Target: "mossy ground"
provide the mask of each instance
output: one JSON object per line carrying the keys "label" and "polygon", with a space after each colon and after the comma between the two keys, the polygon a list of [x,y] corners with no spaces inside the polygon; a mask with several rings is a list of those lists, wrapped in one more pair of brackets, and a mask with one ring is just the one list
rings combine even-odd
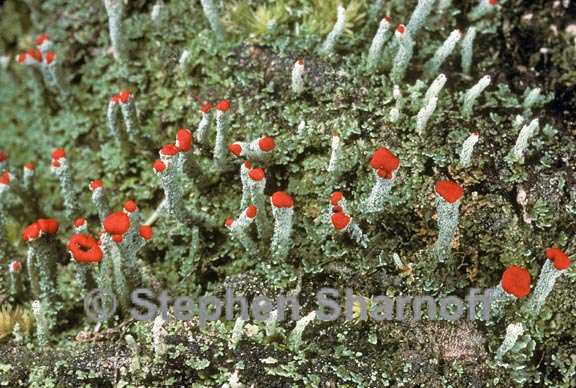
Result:
{"label": "mossy ground", "polygon": [[[28,70],[12,62],[0,77],[0,148],[9,154],[12,169],[32,160],[38,163],[36,208],[14,200],[9,209],[9,231],[17,257],[25,257],[25,248],[19,238],[22,228],[43,214],[62,220],[61,242],[71,234],[71,221],[65,218],[56,178],[49,173],[50,150],[65,146],[84,215],[93,226],[98,224],[87,186],[91,179],[103,179],[116,209],[128,198],[134,198],[146,214],[153,212],[163,195],[151,166],[158,148],[172,140],[178,127],[196,127],[200,101],[230,98],[233,108],[231,140],[248,140],[264,134],[275,136],[278,148],[269,166],[267,193],[286,189],[296,201],[295,244],[287,261],[272,263],[262,243],[262,257],[250,258],[219,224],[238,211],[241,194],[238,167],[231,162],[222,172],[212,167],[211,145],[198,148],[198,169],[185,183],[187,209],[208,214],[216,225],[202,228],[199,250],[191,249],[190,230],[164,217],[155,225],[156,235],[141,256],[158,289],[167,287],[174,296],[221,292],[228,284],[245,293],[271,295],[299,289],[303,306],[311,308],[314,294],[320,287],[352,288],[361,295],[464,295],[469,287],[494,287],[506,265],[521,264],[536,278],[544,258],[544,248],[556,243],[574,255],[576,101],[575,37],[565,30],[576,18],[575,3],[568,10],[547,0],[502,2],[499,12],[479,22],[472,75],[462,75],[457,54],[442,67],[449,80],[424,138],[415,133],[414,122],[425,87],[414,86],[425,62],[452,29],[469,27],[465,15],[477,2],[460,0],[444,16],[432,13],[429,24],[417,35],[415,56],[401,90],[408,101],[402,120],[394,125],[388,121],[392,88],[385,69],[365,70],[365,55],[378,23],[368,20],[366,1],[353,1],[354,18],[332,57],[323,59],[315,53],[336,16],[317,11],[324,2],[304,0],[227,2],[221,14],[230,35],[220,43],[209,30],[198,1],[168,0],[159,27],[150,22],[153,1],[128,1],[125,25],[131,55],[126,67],[114,62],[109,47],[106,12],[100,1],[7,1],[2,5],[0,48],[10,56],[31,46],[34,35],[47,32],[54,41],[74,97],[66,100],[35,83]],[[265,337],[263,327],[254,325],[235,350],[227,348],[233,322],[218,322],[201,331],[195,321],[169,324],[166,342],[170,349],[164,358],[155,357],[151,349],[151,324],[117,320],[94,334],[82,311],[82,292],[75,283],[66,253],[60,256],[59,286],[65,305],[49,347],[9,342],[0,345],[0,381],[6,385],[65,386],[210,386],[224,384],[236,368],[244,384],[273,387],[326,384],[330,386],[576,386],[575,279],[574,269],[560,280],[539,317],[526,324],[529,329],[517,351],[498,364],[492,359],[508,324],[524,318],[519,303],[510,306],[498,324],[431,322],[315,322],[306,329],[301,351],[290,350],[286,337],[294,323],[285,322],[277,337]],[[338,238],[318,221],[332,191],[341,189],[352,202],[365,198],[374,180],[367,161],[378,145],[392,149],[402,159],[399,178],[384,212],[370,219],[358,218],[370,238],[369,248],[361,249],[350,240]],[[433,185],[441,177],[453,178],[465,186],[460,225],[451,260],[440,266],[426,253],[437,237]],[[106,129],[105,114],[108,98],[126,87],[134,93],[145,144],[123,154]],[[540,86],[547,99],[532,112],[544,128],[531,142],[524,164],[509,164],[505,159],[518,134],[511,124],[521,108],[524,90]],[[492,85],[480,99],[471,119],[460,114],[459,96],[485,74],[492,75]],[[326,173],[332,131],[338,131],[344,143],[342,170],[337,178]],[[307,91],[298,98],[290,92],[290,69],[297,58],[306,59]],[[471,131],[482,134],[469,169],[458,168],[458,149]],[[395,23],[407,20],[416,1],[392,2],[387,6]],[[394,252],[413,267],[409,274],[399,274],[391,259]],[[527,212],[533,223],[526,223],[516,196],[521,187],[527,192]],[[184,48],[190,51],[190,60],[183,68],[177,63]],[[127,349],[125,334],[135,337],[140,350]],[[277,18],[276,28],[266,30],[267,15]]]}

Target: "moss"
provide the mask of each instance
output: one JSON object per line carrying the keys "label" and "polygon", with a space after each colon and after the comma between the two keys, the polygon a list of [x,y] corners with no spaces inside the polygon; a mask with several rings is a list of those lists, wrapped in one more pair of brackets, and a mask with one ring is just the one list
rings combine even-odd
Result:
{"label": "moss", "polygon": [[[101,2],[50,0],[41,2],[8,0],[2,5],[0,50],[10,56],[30,47],[36,34],[46,31],[52,39],[74,96],[67,100],[35,80],[29,70],[12,62],[0,72],[0,148],[9,154],[11,170],[33,160],[38,164],[34,207],[13,195],[8,204],[8,235],[16,255],[23,257],[26,249],[19,240],[22,227],[42,216],[56,217],[63,223],[59,238],[62,245],[71,233],[72,220],[66,218],[56,179],[49,173],[50,151],[65,146],[83,214],[96,233],[99,223],[87,186],[92,179],[103,179],[115,210],[127,199],[135,199],[146,217],[153,213],[164,195],[151,167],[159,146],[173,140],[177,128],[197,126],[201,101],[232,100],[231,132],[233,140],[249,140],[265,134],[274,136],[278,147],[268,168],[267,194],[284,189],[296,198],[294,247],[285,262],[271,265],[266,242],[261,244],[262,257],[249,258],[219,224],[239,210],[241,185],[236,164],[217,171],[211,160],[212,140],[196,149],[198,168],[183,181],[187,210],[208,214],[216,223],[200,229],[198,246],[188,228],[164,217],[157,221],[154,241],[139,255],[148,278],[158,289],[169,286],[172,295],[222,294],[227,286],[251,296],[259,293],[271,296],[299,289],[304,309],[314,308],[314,294],[320,287],[351,288],[363,295],[464,295],[468,288],[496,285],[506,264],[524,265],[536,278],[547,246],[557,244],[573,254],[576,204],[574,91],[573,38],[566,30],[575,5],[567,12],[544,1],[507,0],[496,14],[478,23],[472,75],[462,75],[458,56],[452,55],[442,68],[449,79],[424,138],[415,135],[414,118],[429,81],[422,78],[422,66],[451,30],[470,26],[465,15],[478,1],[461,1],[445,15],[434,14],[417,37],[415,56],[401,90],[407,102],[400,121],[392,124],[387,117],[394,102],[386,65],[369,73],[363,63],[378,23],[368,21],[368,1],[344,1],[348,11],[347,33],[339,40],[334,57],[321,59],[314,53],[335,22],[337,2],[304,0],[222,2],[221,15],[229,32],[227,41],[215,41],[197,1],[166,0],[164,22],[157,26],[149,20],[153,2],[131,1],[127,4],[125,25],[130,61],[124,66],[115,63],[110,52],[106,14]],[[0,382],[13,386],[52,382],[55,386],[172,385],[222,386],[236,369],[246,386],[318,386],[321,381],[336,386],[481,386],[526,385],[571,386],[576,365],[573,305],[576,277],[572,269],[559,281],[539,317],[532,322],[519,347],[501,365],[492,362],[492,351],[500,345],[507,323],[526,318],[519,303],[508,306],[503,319],[492,325],[461,322],[313,322],[304,333],[304,347],[293,353],[286,344],[294,322],[283,322],[274,337],[265,337],[263,323],[252,336],[245,335],[234,352],[227,348],[234,322],[218,322],[201,331],[196,322],[170,323],[166,340],[170,349],[164,359],[153,356],[150,324],[117,319],[93,333],[82,312],[82,297],[64,249],[60,251],[58,284],[63,306],[50,346],[42,349],[33,342],[0,344]],[[353,204],[367,197],[374,179],[367,162],[377,146],[387,146],[402,159],[399,176],[385,211],[369,218],[354,215],[371,240],[368,249],[361,249],[351,239],[339,238],[319,219],[332,191],[341,190]],[[427,253],[437,236],[433,184],[439,178],[452,178],[463,185],[466,192],[451,260],[441,267]],[[109,97],[126,88],[133,92],[145,142],[124,154],[107,132],[105,112]],[[530,144],[524,164],[510,164],[505,157],[516,141],[515,116],[523,113],[524,90],[541,86],[545,100],[533,109],[543,128]],[[480,98],[471,119],[460,114],[461,94],[486,73],[492,76],[492,85]],[[331,135],[336,130],[343,141],[342,171],[337,177],[327,174]],[[469,170],[458,168],[459,147],[471,131],[481,133]],[[303,57],[306,64],[306,90],[299,98],[290,93],[290,73],[294,62]],[[394,23],[407,21],[416,1],[388,1],[379,17],[390,14]],[[137,354],[127,348],[123,337],[131,333],[140,348]],[[410,269],[400,273],[391,258],[395,252]],[[525,209],[515,200],[520,188],[528,193]],[[191,53],[186,65],[178,65],[183,49]]]}

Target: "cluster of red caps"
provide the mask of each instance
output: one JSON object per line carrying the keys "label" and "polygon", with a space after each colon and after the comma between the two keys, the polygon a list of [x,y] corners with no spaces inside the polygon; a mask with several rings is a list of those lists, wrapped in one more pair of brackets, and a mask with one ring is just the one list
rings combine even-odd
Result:
{"label": "cluster of red caps", "polygon": [[131,92],[127,90],[124,90],[115,95],[111,96],[111,101],[116,104],[124,104],[128,103],[131,97]]}
{"label": "cluster of red caps", "polygon": [[[258,145],[259,149],[263,152],[270,152],[274,150],[276,146],[275,142],[273,137],[268,136],[264,136],[257,140]],[[229,153],[230,152],[236,156],[241,156],[243,149],[241,143],[233,143],[228,146]]]}
{"label": "cluster of red caps", "polygon": [[58,232],[59,228],[59,221],[55,219],[50,218],[48,219],[39,219],[35,222],[27,226],[23,231],[22,236],[24,241],[29,242],[33,241],[45,235],[54,235]]}
{"label": "cluster of red caps", "polygon": [[44,63],[50,65],[55,59],[55,53],[51,51],[46,52],[43,56],[39,48],[40,47],[49,42],[49,38],[47,34],[42,34],[37,37],[35,41],[36,48],[29,49],[25,52],[21,53],[16,57],[16,61],[21,64],[31,64]]}
{"label": "cluster of red caps", "polygon": [[333,225],[336,230],[342,230],[346,228],[350,222],[351,218],[344,212],[342,207],[340,203],[344,198],[343,193],[339,191],[331,193],[331,199],[330,199],[332,207],[332,211],[333,213],[331,217],[331,221]]}
{"label": "cluster of red caps", "polygon": [[[245,213],[246,217],[250,219],[254,219],[256,217],[257,211],[257,207],[254,205],[250,205],[246,208]],[[233,225],[234,221],[233,217],[228,217],[225,221],[224,225],[229,228]]]}
{"label": "cluster of red caps", "polygon": [[[159,154],[161,158],[169,159],[177,155],[182,152],[189,152],[192,148],[193,142],[193,138],[192,133],[189,129],[185,128],[180,128],[176,134],[176,140],[174,144],[170,143],[165,145],[159,150]],[[153,168],[156,173],[162,173],[166,169],[166,165],[164,161],[157,159],[153,164]]]}

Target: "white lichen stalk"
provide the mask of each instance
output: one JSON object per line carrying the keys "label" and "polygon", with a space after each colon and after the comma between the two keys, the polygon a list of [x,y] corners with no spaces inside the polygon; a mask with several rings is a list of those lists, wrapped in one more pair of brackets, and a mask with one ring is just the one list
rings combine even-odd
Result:
{"label": "white lichen stalk", "polygon": [[124,9],[124,0],[103,0],[107,12],[110,38],[114,57],[116,61],[123,62],[126,58],[125,45],[123,33],[122,20]]}
{"label": "white lichen stalk", "polygon": [[435,0],[419,0],[418,4],[412,14],[407,26],[408,32],[409,30],[413,38],[417,33],[424,24],[428,16],[432,10],[435,2]]}
{"label": "white lichen stalk", "polygon": [[492,3],[496,3],[491,0],[480,0],[478,5],[472,9],[472,10],[468,15],[468,20],[475,21],[493,12],[497,7]]}
{"label": "white lichen stalk", "polygon": [[414,43],[412,39],[410,31],[402,25],[396,29],[395,35],[396,39],[399,44],[399,48],[394,60],[392,70],[390,76],[392,80],[395,84],[399,84],[403,78],[410,61],[413,55],[413,51]]}
{"label": "white lichen stalk", "polygon": [[68,218],[72,219],[74,215],[78,210],[77,206],[78,204],[72,182],[72,178],[66,157],[58,159],[59,166],[51,165],[51,171],[58,177],[60,185],[61,192],[63,196],[64,200],[64,204]]}
{"label": "white lichen stalk", "polygon": [[369,213],[373,213],[380,212],[384,210],[384,205],[386,201],[389,197],[390,192],[395,183],[396,179],[396,172],[393,173],[392,178],[388,179],[379,175],[377,171],[374,171],[376,181],[364,206],[364,212]]}
{"label": "white lichen stalk", "polygon": [[114,138],[118,141],[121,145],[123,141],[123,134],[121,133],[122,129],[119,126],[119,119],[118,121],[120,111],[119,104],[113,97],[109,102],[107,109],[107,113],[106,115],[108,128],[111,135]]}
{"label": "white lichen stalk", "polygon": [[226,141],[228,130],[228,113],[224,111],[217,109],[216,118],[216,137],[214,150],[213,155],[215,163],[220,166],[223,164],[226,157],[227,150]]}
{"label": "white lichen stalk", "polygon": [[120,102],[120,108],[123,118],[125,125],[126,131],[132,141],[140,141],[140,134],[138,128],[138,122],[135,105],[134,99],[133,95],[130,95],[126,103]]}
{"label": "white lichen stalk", "polygon": [[417,133],[420,135],[424,135],[427,124],[430,118],[433,114],[437,106],[438,98],[436,97],[431,97],[428,101],[426,105],[421,108],[417,115],[416,126]]}
{"label": "white lichen stalk", "polygon": [[382,54],[382,49],[387,40],[390,38],[391,34],[389,34],[390,28],[390,18],[383,18],[380,23],[377,31],[372,41],[369,51],[367,60],[368,62],[368,66],[372,68],[373,67],[377,66],[380,62]]}
{"label": "white lichen stalk", "polygon": [[100,221],[103,222],[106,217],[110,212],[110,209],[107,198],[105,194],[105,191],[103,187],[98,187],[92,190],[91,198],[96,208]]}
{"label": "white lichen stalk", "polygon": [[439,74],[430,85],[425,94],[422,104],[423,107],[427,105],[432,97],[437,97],[438,99],[440,93],[444,87],[447,81],[447,77],[443,74]]}
{"label": "white lichen stalk", "polygon": [[341,150],[342,146],[340,137],[333,134],[331,142],[331,154],[329,162],[327,169],[329,173],[336,174],[339,169],[339,163],[341,156]]}
{"label": "white lichen stalk", "polygon": [[205,15],[213,32],[214,32],[219,39],[224,39],[225,33],[224,27],[221,21],[216,7],[213,0],[201,0],[201,4]]}
{"label": "white lichen stalk", "polygon": [[558,278],[567,271],[565,270],[560,270],[556,269],[552,260],[546,260],[542,268],[536,285],[527,303],[528,308],[534,313],[538,313],[541,309],[546,299],[552,290]]}
{"label": "white lichen stalk", "polygon": [[396,123],[400,119],[404,105],[404,100],[399,86],[398,85],[394,85],[393,90],[393,97],[395,101],[395,106],[391,109],[389,114],[389,118],[392,123]]}
{"label": "white lichen stalk", "polygon": [[101,237],[101,247],[105,257],[102,262],[107,261],[111,261],[112,277],[116,296],[117,294],[120,305],[124,308],[128,308],[129,294],[128,284],[123,269],[125,258],[118,244],[114,242],[109,234],[103,234]]}
{"label": "white lichen stalk", "polygon": [[46,58],[43,64],[51,80],[54,85],[58,90],[62,96],[66,97],[70,95],[70,93],[67,88],[65,83],[59,63],[58,59],[54,56],[53,60],[49,63],[47,63]]}
{"label": "white lichen stalk", "polygon": [[475,27],[469,27],[461,43],[461,64],[463,73],[468,75],[471,71],[473,55],[474,43],[476,36],[477,31]]}
{"label": "white lichen stalk", "polygon": [[274,226],[271,247],[272,257],[277,261],[284,259],[288,254],[292,245],[291,237],[293,226],[293,216],[294,212],[293,208],[278,208],[272,205],[272,212],[274,220]]}
{"label": "white lichen stalk", "polygon": [[539,103],[542,98],[541,95],[541,89],[539,88],[533,88],[527,93],[525,98],[523,102],[523,106],[524,110],[526,116],[530,116],[532,109],[535,105]]}
{"label": "white lichen stalk", "polygon": [[527,149],[529,140],[538,132],[539,128],[539,119],[534,119],[528,124],[523,127],[520,132],[517,139],[515,144],[511,151],[511,156],[514,160],[519,161],[523,161],[524,157],[524,153]]}
{"label": "white lichen stalk", "polygon": [[243,162],[240,167],[240,177],[242,185],[242,190],[241,209],[245,209],[251,201],[250,184],[250,179],[248,175],[250,171],[249,163]]}
{"label": "white lichen stalk", "polygon": [[443,43],[436,51],[434,55],[430,60],[425,66],[426,72],[429,77],[434,76],[439,70],[442,65],[454,50],[457,44],[460,40],[462,36],[461,30],[454,30]]}
{"label": "white lichen stalk", "polygon": [[[239,217],[227,225],[227,229],[228,228],[232,237],[242,244],[242,245],[249,254],[253,254],[257,252],[257,248],[256,244],[250,236],[249,237],[248,231],[250,226],[254,221],[254,217],[250,217],[247,213],[248,213],[248,208],[241,213]],[[257,209],[257,213],[259,212]]]}
{"label": "white lichen stalk", "polygon": [[164,192],[165,204],[166,204],[165,209],[167,209],[170,215],[175,219],[183,224],[186,224],[186,215],[182,203],[182,193],[179,180],[177,174],[176,158],[163,160],[165,167],[164,171],[155,171],[160,178],[162,187]]}
{"label": "white lichen stalk", "polygon": [[261,239],[269,237],[270,230],[268,218],[264,209],[266,209],[266,197],[264,193],[265,186],[266,184],[266,180],[256,181],[249,178],[250,190],[250,197],[251,201],[260,211],[257,212],[256,218],[256,222],[258,234]]}
{"label": "white lichen stalk", "polygon": [[38,300],[34,300],[31,305],[33,314],[35,319],[36,333],[37,338],[40,345],[43,346],[47,344],[48,342],[50,327],[49,322],[46,315],[46,309],[44,305]]}
{"label": "white lichen stalk", "polygon": [[479,139],[479,133],[472,133],[463,143],[462,148],[460,154],[460,165],[465,168],[469,167],[474,148]]}
{"label": "white lichen stalk", "polygon": [[464,96],[463,103],[462,112],[464,116],[469,117],[472,113],[474,105],[477,99],[484,90],[489,86],[491,82],[491,77],[488,75],[483,76],[473,87],[468,90]]}
{"label": "white lichen stalk", "polygon": [[302,94],[305,88],[304,83],[304,75],[305,69],[304,60],[300,59],[295,62],[292,69],[291,78],[291,84],[293,93],[297,95]]}
{"label": "white lichen stalk", "polygon": [[302,341],[302,336],[304,331],[309,324],[316,319],[316,311],[312,311],[312,312],[308,314],[296,322],[296,324],[294,328],[291,332],[289,336],[289,344],[293,350],[297,350],[301,347]]}
{"label": "white lichen stalk", "polygon": [[524,328],[522,323],[514,323],[507,326],[506,330],[506,334],[504,339],[502,343],[496,352],[496,359],[500,359],[514,347],[518,339],[524,332]]}
{"label": "white lichen stalk", "polygon": [[211,116],[212,115],[210,109],[205,110],[201,109],[200,112],[202,117],[197,127],[196,136],[196,141],[201,144],[205,142],[208,132],[210,126]]}
{"label": "white lichen stalk", "polygon": [[433,249],[434,255],[439,262],[443,262],[450,256],[452,245],[452,241],[458,227],[459,219],[459,209],[461,201],[459,200],[453,203],[450,203],[446,201],[437,194],[436,205],[438,216],[438,224],[439,232],[437,240],[434,245]]}
{"label": "white lichen stalk", "polygon": [[323,55],[331,55],[334,51],[335,46],[337,41],[344,31],[346,22],[346,9],[342,5],[338,5],[337,12],[337,20],[331,31],[326,38],[321,47],[320,52]]}

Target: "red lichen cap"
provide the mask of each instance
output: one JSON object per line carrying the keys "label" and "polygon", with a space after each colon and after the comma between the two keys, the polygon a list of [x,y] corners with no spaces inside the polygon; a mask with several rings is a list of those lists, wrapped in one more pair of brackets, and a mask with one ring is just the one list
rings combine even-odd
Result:
{"label": "red lichen cap", "polygon": [[229,153],[230,152],[236,156],[240,156],[242,152],[242,146],[238,143],[233,143],[228,146]]}
{"label": "red lichen cap", "polygon": [[179,151],[178,147],[176,145],[172,144],[166,144],[160,149],[159,153],[161,156],[170,157],[175,156]]}
{"label": "red lichen cap", "polygon": [[7,160],[7,156],[4,152],[0,151],[0,162],[3,162]]}
{"label": "red lichen cap", "polygon": [[31,171],[34,171],[36,167],[34,163],[33,162],[29,162],[29,163],[24,164],[24,169]]}
{"label": "red lichen cap", "polygon": [[116,242],[117,243],[121,243],[123,240],[123,235],[121,234],[113,234],[112,236],[111,234],[112,241]]}
{"label": "red lichen cap", "polygon": [[101,261],[103,257],[103,253],[97,241],[91,235],[79,233],[72,236],[67,245],[69,251],[76,262],[84,264],[93,263],[97,263]]}
{"label": "red lichen cap", "polygon": [[74,221],[74,226],[77,228],[81,227],[85,225],[86,225],[86,220],[84,218],[80,217]]}
{"label": "red lichen cap", "polygon": [[248,169],[251,169],[252,168],[252,164],[247,160],[246,159],[243,163],[244,167]]}
{"label": "red lichen cap", "polygon": [[343,193],[339,191],[335,192],[334,191],[331,195],[331,199],[330,200],[332,205],[336,206],[344,197]]}
{"label": "red lichen cap", "polygon": [[34,48],[27,50],[27,55],[32,58],[36,61],[38,62],[42,62],[42,54],[39,49]]}
{"label": "red lichen cap", "polygon": [[176,135],[176,142],[175,144],[179,151],[182,152],[187,152],[191,150],[192,146],[192,133],[189,129],[185,128],[180,128],[182,129],[179,129]]}
{"label": "red lichen cap", "polygon": [[231,217],[227,217],[224,223],[224,225],[227,227],[231,227],[234,222],[234,219]]}
{"label": "red lichen cap", "polygon": [[137,205],[135,201],[131,200],[128,200],[124,202],[123,208],[126,212],[131,213],[137,211]]}
{"label": "red lichen cap", "polygon": [[16,261],[11,262],[9,266],[9,271],[15,273],[19,273],[22,269],[22,264],[20,261],[16,260]]}
{"label": "red lichen cap", "polygon": [[90,190],[93,191],[99,188],[102,188],[103,186],[103,182],[100,180],[94,180],[90,182],[89,187]]}
{"label": "red lichen cap", "polygon": [[497,4],[497,0],[489,0],[489,2],[492,6],[496,6]]}
{"label": "red lichen cap", "polygon": [[399,34],[403,35],[405,33],[406,29],[405,25],[403,24],[398,24],[398,26],[396,28],[396,32]]}
{"label": "red lichen cap", "polygon": [[37,223],[35,221],[35,223],[28,225],[24,230],[22,236],[24,241],[32,241],[36,239],[40,236],[40,229]]}
{"label": "red lichen cap", "polygon": [[44,43],[48,41],[49,41],[49,36],[46,34],[41,34],[36,37],[35,42],[34,42],[36,46],[40,46]]}
{"label": "red lichen cap", "polygon": [[23,64],[25,63],[28,56],[28,54],[26,53],[21,53],[17,55],[16,60],[19,64]]}
{"label": "red lichen cap", "polygon": [[389,180],[393,177],[393,173],[397,170],[400,164],[399,158],[391,152],[391,151],[384,147],[379,147],[374,153],[370,162],[371,167],[377,170],[379,176]]}
{"label": "red lichen cap", "polygon": [[557,270],[563,270],[568,269],[571,264],[571,260],[561,249],[553,247],[555,248],[550,248],[546,249],[546,254],[548,259],[553,260],[554,266]]}
{"label": "red lichen cap", "polygon": [[116,104],[119,104],[120,102],[119,96],[118,94],[111,96],[111,101]]}
{"label": "red lichen cap", "polygon": [[54,52],[49,51],[49,52],[46,53],[44,58],[44,62],[49,65],[50,64],[55,60],[56,56]]}
{"label": "red lichen cap", "polygon": [[504,290],[508,293],[513,295],[518,298],[524,298],[530,293],[531,279],[530,273],[525,269],[516,265],[512,265],[506,269],[502,276],[501,285]]}
{"label": "red lichen cap", "polygon": [[39,228],[42,233],[51,234],[55,234],[57,233],[59,228],[59,224],[58,220],[49,218],[51,219],[39,219],[37,220],[37,224]]}
{"label": "red lichen cap", "polygon": [[166,167],[165,163],[160,160],[156,160],[153,165],[153,169],[158,173],[162,173],[165,169]]}
{"label": "red lichen cap", "polygon": [[291,208],[294,206],[294,202],[292,197],[285,192],[281,191],[277,192],[275,192],[271,197],[271,201],[273,205],[277,208]]}
{"label": "red lichen cap", "polygon": [[65,158],[66,156],[65,150],[62,148],[58,148],[54,150],[51,155],[53,160],[58,160],[62,158]]}
{"label": "red lichen cap", "polygon": [[221,100],[221,101],[217,103],[216,108],[217,110],[222,111],[224,112],[229,110],[230,108],[230,104],[229,100]]}
{"label": "red lichen cap", "polygon": [[127,90],[125,90],[118,93],[117,98],[119,103],[125,104],[128,103],[129,100],[131,96],[131,92]]}
{"label": "red lichen cap", "polygon": [[392,20],[391,16],[386,16],[382,19],[386,20],[389,24]]}
{"label": "red lichen cap", "polygon": [[255,205],[251,205],[246,209],[246,213],[245,213],[247,217],[252,219],[253,218],[256,216],[257,212],[257,208]]}
{"label": "red lichen cap", "polygon": [[112,213],[106,217],[103,223],[104,229],[108,234],[114,235],[118,235],[122,236],[124,234],[129,230],[130,226],[130,219],[124,212],[120,211]]}
{"label": "red lichen cap", "polygon": [[212,108],[212,107],[211,103],[207,102],[205,102],[201,105],[200,110],[201,112],[205,113],[209,113]]}
{"label": "red lichen cap", "polygon": [[250,170],[249,174],[248,174],[251,179],[255,181],[262,181],[265,177],[265,173],[263,169],[261,168],[255,168],[251,170]]}
{"label": "red lichen cap", "polygon": [[141,225],[139,229],[139,235],[147,241],[152,239],[153,237],[153,229],[151,226],[147,225]]}
{"label": "red lichen cap", "polygon": [[331,220],[333,225],[336,230],[342,230],[346,228],[349,224],[351,219],[349,216],[342,212],[337,212],[333,214],[332,213]]}
{"label": "red lichen cap", "polygon": [[456,183],[452,181],[448,180],[441,180],[436,183],[435,188],[436,193],[442,197],[446,201],[450,203],[454,203],[461,199],[464,194],[463,188]]}
{"label": "red lichen cap", "polygon": [[332,208],[332,212],[334,213],[338,213],[343,211],[343,208],[341,206],[337,205],[333,205]]}
{"label": "red lichen cap", "polygon": [[9,185],[10,181],[10,175],[8,171],[3,171],[1,175],[0,176],[0,184],[7,185]]}
{"label": "red lichen cap", "polygon": [[261,138],[260,138],[258,142],[258,145],[261,150],[265,152],[269,152],[275,149],[276,145],[275,146],[274,138],[269,136],[265,136]]}

